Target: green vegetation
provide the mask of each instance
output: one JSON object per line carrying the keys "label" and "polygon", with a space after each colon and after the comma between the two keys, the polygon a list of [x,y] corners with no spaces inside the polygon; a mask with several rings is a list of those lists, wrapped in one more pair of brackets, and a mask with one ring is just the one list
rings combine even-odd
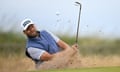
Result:
{"label": "green vegetation", "polygon": [[87,68],[73,69],[69,69],[55,70],[49,70],[35,71],[29,71],[32,72],[120,72],[120,67],[97,67],[95,68]]}
{"label": "green vegetation", "polygon": [[[30,60],[29,62],[28,60],[24,58],[26,58],[24,54],[26,41],[25,37],[23,35],[10,32],[4,33],[0,32],[0,67],[1,72],[7,72],[7,71],[11,72],[16,71],[14,72],[22,71],[24,70],[25,72],[28,67],[33,65]],[[91,38],[87,37],[85,38],[80,38],[79,41],[79,46],[80,52],[83,56],[96,55],[103,55],[101,56],[110,55],[108,56],[113,55],[120,55],[120,39],[107,39],[95,38]],[[32,72],[120,72],[120,67],[109,67],[105,68],[88,68],[72,69],[67,69],[51,70],[35,71],[29,71]],[[75,43],[75,37],[64,36],[60,36],[60,38],[66,42],[71,45]],[[105,62],[106,62],[109,60],[107,59]],[[119,58],[116,60],[119,61]],[[32,68],[31,66],[30,68]]]}
{"label": "green vegetation", "polygon": [[[80,53],[83,55],[104,55],[102,56],[111,55],[120,55],[120,39],[106,39],[98,38],[86,37],[84,38],[80,38],[78,43],[79,45]],[[75,37],[71,37],[63,36],[60,38],[71,45],[75,43]]]}
{"label": "green vegetation", "polygon": [[22,35],[11,32],[5,32],[7,33],[1,32],[0,33],[0,44],[13,43],[17,43],[18,44],[26,42],[25,41],[25,39]]}
{"label": "green vegetation", "polygon": [[[120,39],[107,39],[95,38],[91,38],[87,37],[85,38],[80,38],[79,41],[79,45],[80,53],[85,56],[86,55],[105,55],[103,56],[108,55],[120,55]],[[7,56],[16,55],[24,55],[25,45],[25,41],[26,43],[25,37],[21,36],[23,35],[12,33],[13,32],[3,33],[1,31],[0,36],[0,56],[7,57]],[[75,43],[75,37],[64,36],[60,36],[60,38],[66,42],[71,45]]]}
{"label": "green vegetation", "polygon": [[25,43],[25,38],[21,35],[9,32],[5,33],[2,33],[1,31],[0,36],[0,56],[6,57],[15,55],[19,55],[24,54],[23,51],[24,53]]}

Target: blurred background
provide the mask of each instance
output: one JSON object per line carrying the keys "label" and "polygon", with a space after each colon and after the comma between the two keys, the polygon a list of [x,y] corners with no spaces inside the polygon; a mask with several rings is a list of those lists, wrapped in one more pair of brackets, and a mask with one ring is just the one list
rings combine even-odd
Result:
{"label": "blurred background", "polygon": [[[38,30],[44,30],[42,29],[48,30],[52,32],[66,42],[71,45],[75,43],[75,39],[77,27],[79,8],[78,6],[75,6],[75,2],[77,1],[81,3],[82,4],[81,19],[79,33],[79,38],[80,54],[83,56],[99,56],[97,55],[104,56],[119,56],[120,54],[120,19],[120,2],[119,0],[0,0],[0,70],[2,70],[2,72],[6,71],[5,67],[7,66],[11,69],[12,66],[14,69],[19,63],[24,64],[24,58],[26,58],[24,53],[25,47],[26,38],[25,35],[23,35],[20,23],[26,18],[28,18],[32,19],[36,26]],[[17,60],[19,61],[15,63],[11,66],[12,62]],[[29,68],[28,64],[23,69]],[[7,60],[11,61],[10,62],[6,64]],[[22,58],[22,63],[21,61]],[[21,67],[23,66],[22,64]],[[19,66],[18,69],[19,71]]]}
{"label": "blurred background", "polygon": [[120,19],[119,21],[120,15],[120,1],[118,0],[78,0],[38,0],[9,0],[0,0],[0,27],[1,31],[6,32],[12,31],[15,32],[22,32],[20,25],[21,21],[25,19],[26,18],[31,18],[35,23],[39,30],[40,29],[46,29],[51,31],[57,34],[64,35],[67,33],[68,34],[74,36],[76,33],[77,22],[78,18],[79,6],[75,6],[75,3],[76,1],[81,2],[82,6],[81,18],[80,27],[80,36],[97,36],[111,38],[116,37],[120,37],[120,33],[119,35],[120,29]]}

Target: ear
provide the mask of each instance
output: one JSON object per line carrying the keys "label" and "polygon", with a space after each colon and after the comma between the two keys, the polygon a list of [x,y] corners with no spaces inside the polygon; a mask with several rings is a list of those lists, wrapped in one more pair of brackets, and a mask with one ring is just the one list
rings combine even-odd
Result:
{"label": "ear", "polygon": [[23,30],[23,33],[26,34],[25,30]]}

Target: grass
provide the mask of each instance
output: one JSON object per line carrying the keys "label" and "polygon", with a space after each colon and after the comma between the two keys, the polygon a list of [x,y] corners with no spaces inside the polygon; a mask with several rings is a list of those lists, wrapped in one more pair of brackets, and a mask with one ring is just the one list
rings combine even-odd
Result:
{"label": "grass", "polygon": [[[90,55],[102,55],[104,56],[109,55],[107,56],[112,55],[120,55],[120,41],[119,37],[118,39],[105,39],[94,37],[96,38],[88,37],[84,37],[86,38],[81,38],[79,39],[80,53],[85,56]],[[21,55],[19,54],[24,54],[25,46],[26,42],[25,44],[26,40],[25,37],[22,36],[22,35],[15,33],[10,32],[4,33],[5,32],[0,32],[0,54],[1,54],[0,56],[17,55],[15,54]],[[71,37],[66,35],[64,36],[59,36],[61,39],[70,45],[74,44],[75,42],[75,37]]]}
{"label": "grass", "polygon": [[[96,63],[96,66],[120,66],[120,57],[119,59],[120,53],[120,39],[113,39],[115,40],[107,39],[93,38],[89,38],[90,37],[86,38],[81,38],[79,39],[80,53],[84,56],[86,56],[83,59],[84,63],[87,64],[91,67],[93,67],[92,64]],[[32,69],[34,65],[31,61],[32,60],[27,59],[24,54],[26,38],[21,35],[12,33],[11,32],[5,33],[0,32],[0,72],[15,72]],[[29,71],[32,72],[120,72],[120,67],[103,67],[99,68],[87,68],[73,69],[69,69],[53,70],[36,71]],[[63,36],[59,37],[66,42],[71,45],[75,43],[75,37]],[[113,58],[109,57],[107,58],[106,56],[111,56],[111,55],[116,56],[116,55],[119,57],[115,57]],[[99,60],[99,55],[105,56],[106,57],[104,58],[100,58]],[[98,57],[91,57],[89,57],[93,55],[94,56],[94,55]]]}
{"label": "grass", "polygon": [[87,68],[73,69],[68,69],[54,70],[48,70],[34,71],[29,71],[32,72],[120,72],[120,67],[97,67],[95,68]]}

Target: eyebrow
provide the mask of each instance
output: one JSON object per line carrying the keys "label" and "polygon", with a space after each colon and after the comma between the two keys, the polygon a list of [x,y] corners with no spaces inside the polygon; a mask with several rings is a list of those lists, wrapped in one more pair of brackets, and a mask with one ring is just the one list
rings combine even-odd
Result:
{"label": "eyebrow", "polygon": [[27,29],[28,31],[28,27],[29,29],[31,25],[33,27],[35,25],[32,24],[28,26]]}

